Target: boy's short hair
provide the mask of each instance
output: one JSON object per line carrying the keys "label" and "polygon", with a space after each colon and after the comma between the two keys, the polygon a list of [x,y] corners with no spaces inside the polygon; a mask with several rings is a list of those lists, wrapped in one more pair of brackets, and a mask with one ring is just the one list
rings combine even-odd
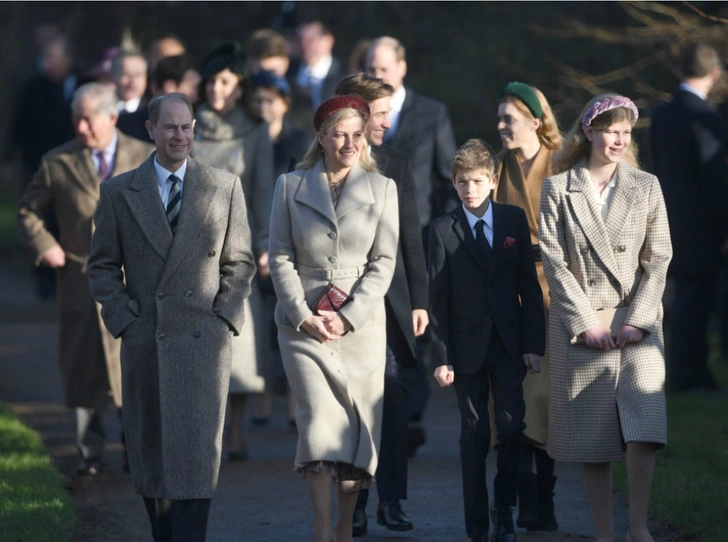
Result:
{"label": "boy's short hair", "polygon": [[488,143],[476,137],[465,142],[457,151],[451,163],[451,175],[453,180],[459,171],[485,170],[491,175],[495,174],[498,164],[496,154]]}

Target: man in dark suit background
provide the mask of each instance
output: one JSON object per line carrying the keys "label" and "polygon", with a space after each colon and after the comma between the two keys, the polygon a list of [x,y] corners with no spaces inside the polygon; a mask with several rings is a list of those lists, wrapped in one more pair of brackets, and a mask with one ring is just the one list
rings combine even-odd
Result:
{"label": "man in dark suit background", "polygon": [[667,209],[674,254],[670,267],[670,275],[674,283],[674,300],[670,316],[671,345],[668,354],[669,386],[672,391],[685,391],[693,389],[715,389],[716,384],[707,366],[708,350],[707,334],[709,319],[715,304],[717,277],[728,249],[728,169],[726,162],[725,129],[719,114],[705,99],[721,76],[721,61],[715,49],[705,43],[690,44],[681,52],[679,68],[682,82],[672,101],[657,108],[652,119],[651,140],[655,171],[661,185]]}
{"label": "man in dark suit background", "polygon": [[[358,94],[370,105],[370,118],[367,128],[367,138],[381,173],[397,183],[400,227],[399,247],[393,280],[385,297],[387,316],[387,349],[381,442],[376,476],[379,505],[377,511],[377,521],[391,530],[404,531],[414,528],[412,523],[402,510],[400,501],[407,498],[407,434],[408,422],[407,389],[401,368],[413,368],[416,363],[417,349],[415,337],[423,334],[429,322],[427,310],[427,281],[419,218],[415,201],[416,189],[411,166],[406,155],[382,143],[389,126],[388,116],[393,88],[378,78],[362,73],[345,77],[336,87],[335,95]],[[367,532],[366,506],[369,492],[365,489],[360,491],[353,523],[354,536],[361,536]]]}

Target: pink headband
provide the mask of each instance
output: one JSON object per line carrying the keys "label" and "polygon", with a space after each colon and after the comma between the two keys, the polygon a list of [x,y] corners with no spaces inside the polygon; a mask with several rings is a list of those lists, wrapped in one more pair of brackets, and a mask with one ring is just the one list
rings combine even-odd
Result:
{"label": "pink headband", "polygon": [[635,122],[639,117],[639,113],[637,108],[633,102],[628,98],[624,96],[610,96],[597,101],[589,108],[582,118],[581,124],[583,132],[590,126],[593,120],[598,116],[607,111],[617,108],[627,108],[633,111],[635,118]]}

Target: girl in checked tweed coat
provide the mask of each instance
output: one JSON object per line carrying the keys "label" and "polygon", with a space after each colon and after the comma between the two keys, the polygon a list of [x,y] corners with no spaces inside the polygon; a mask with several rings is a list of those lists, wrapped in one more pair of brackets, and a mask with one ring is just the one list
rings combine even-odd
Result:
{"label": "girl in checked tweed coat", "polygon": [[[613,542],[611,461],[621,460],[626,446],[630,512],[627,542],[654,542],[645,526],[656,451],[666,445],[666,411],[664,391],[664,350],[661,300],[672,252],[665,206],[657,178],[636,168],[636,148],[631,143],[631,132],[639,112],[630,99],[609,93],[592,99],[567,136],[563,149],[556,159],[556,170],[563,172],[547,179],[542,186],[539,238],[546,277],[550,289],[549,354],[551,365],[548,452],[557,460],[581,462],[594,517],[598,542]],[[598,323],[597,310],[628,307],[624,323],[614,337]],[[583,340],[583,344],[572,344],[577,337]]]}

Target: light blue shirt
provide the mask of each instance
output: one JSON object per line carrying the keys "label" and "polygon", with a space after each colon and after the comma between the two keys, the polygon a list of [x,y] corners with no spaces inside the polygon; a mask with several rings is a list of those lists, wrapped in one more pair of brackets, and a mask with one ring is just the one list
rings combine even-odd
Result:
{"label": "light blue shirt", "polygon": [[100,160],[99,155],[103,153],[105,160],[109,167],[110,174],[113,172],[115,164],[115,156],[118,140],[118,133],[115,131],[111,142],[103,150],[91,149],[91,160],[97,172],[99,172]]}
{"label": "light blue shirt", "polygon": [[155,170],[157,177],[159,193],[162,201],[163,206],[166,210],[171,188],[173,184],[168,178],[173,174],[180,179],[179,185],[181,197],[183,194],[184,179],[186,171],[187,159],[178,170],[174,172],[170,172],[160,165],[155,154],[154,163]]}
{"label": "light blue shirt", "polygon": [[492,202],[489,201],[488,207],[482,218],[475,215],[466,209],[463,204],[463,210],[468,221],[473,237],[477,237],[475,226],[478,221],[482,219],[485,222],[484,231],[485,236],[492,249],[493,245],[493,211]]}
{"label": "light blue shirt", "polygon": [[704,93],[697,89],[685,83],[681,83],[679,86],[680,89],[684,91],[689,92],[697,96],[703,100],[706,101],[707,97]]}

